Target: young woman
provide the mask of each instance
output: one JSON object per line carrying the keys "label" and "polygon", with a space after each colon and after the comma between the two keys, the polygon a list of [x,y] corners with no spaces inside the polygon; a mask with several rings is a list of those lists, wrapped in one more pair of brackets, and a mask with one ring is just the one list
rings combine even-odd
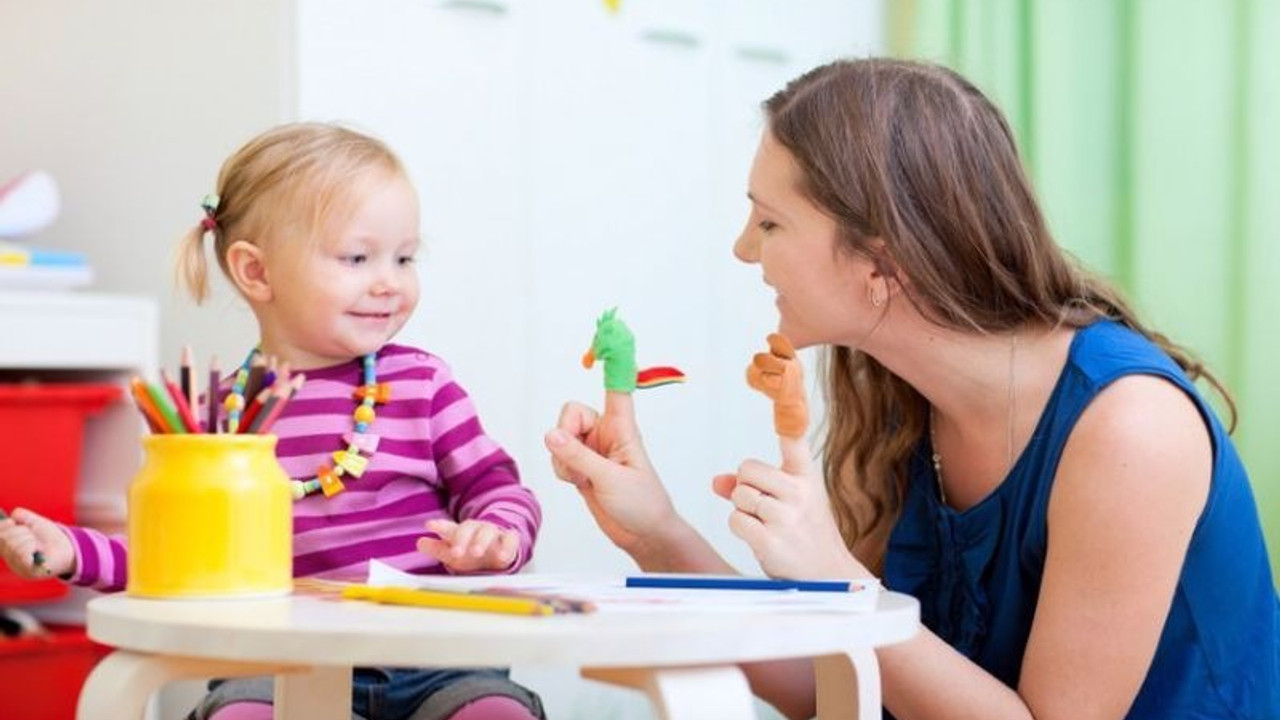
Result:
{"label": "young woman", "polygon": [[[811,464],[804,444],[784,443],[784,470],[751,460],[713,483],[735,505],[729,522],[769,574],[794,577],[880,577],[888,588],[918,597],[925,627],[914,639],[879,651],[886,707],[897,718],[1280,718],[1280,608],[1248,479],[1227,432],[1193,381],[1217,382],[1191,355],[1144,325],[1115,291],[1074,264],[1049,235],[1002,114],[966,80],[943,67],[876,59],[832,63],[803,75],[765,103],[768,122],[749,178],[751,214],[734,251],[776,291],[780,331],[798,347],[825,346],[827,411],[821,466]],[[721,573],[733,570],[675,511],[645,452],[627,399],[611,397],[603,413],[570,403],[545,440],[558,475],[576,485],[605,534],[647,570]],[[813,675],[807,662],[747,666],[754,691],[793,718],[814,713]]]}

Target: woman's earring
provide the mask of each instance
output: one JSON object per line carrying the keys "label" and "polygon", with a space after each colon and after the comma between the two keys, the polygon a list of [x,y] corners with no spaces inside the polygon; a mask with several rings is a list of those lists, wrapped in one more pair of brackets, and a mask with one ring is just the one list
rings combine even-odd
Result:
{"label": "woman's earring", "polygon": [[873,307],[878,308],[884,305],[885,301],[885,297],[881,294],[877,292],[875,286],[868,286],[868,297],[870,302]]}

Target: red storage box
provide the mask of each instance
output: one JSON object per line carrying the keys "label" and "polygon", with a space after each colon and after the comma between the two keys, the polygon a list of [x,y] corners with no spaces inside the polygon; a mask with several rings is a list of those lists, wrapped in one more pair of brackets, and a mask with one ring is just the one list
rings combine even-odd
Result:
{"label": "red storage box", "polygon": [[[72,523],[85,419],[122,395],[122,387],[112,384],[57,383],[0,385],[0,435],[6,448],[4,473],[0,474],[0,508],[8,512],[23,506],[59,522]],[[58,580],[32,581],[16,577],[0,561],[0,604],[16,604],[58,598],[66,593],[66,587]]]}
{"label": "red storage box", "polygon": [[72,720],[82,686],[89,672],[100,659],[110,652],[111,648],[92,642],[80,627],[49,626],[50,635],[46,637],[0,638],[0,716],[17,720]]}

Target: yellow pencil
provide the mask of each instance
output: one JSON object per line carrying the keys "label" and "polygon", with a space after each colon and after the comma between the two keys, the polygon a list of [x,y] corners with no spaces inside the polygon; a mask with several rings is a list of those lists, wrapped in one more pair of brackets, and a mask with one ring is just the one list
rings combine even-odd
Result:
{"label": "yellow pencil", "polygon": [[418,606],[442,609],[539,616],[553,614],[555,609],[552,605],[535,599],[468,592],[456,592],[420,589],[407,587],[379,587],[364,585],[350,585],[343,588],[342,597],[347,599],[366,600],[387,604]]}

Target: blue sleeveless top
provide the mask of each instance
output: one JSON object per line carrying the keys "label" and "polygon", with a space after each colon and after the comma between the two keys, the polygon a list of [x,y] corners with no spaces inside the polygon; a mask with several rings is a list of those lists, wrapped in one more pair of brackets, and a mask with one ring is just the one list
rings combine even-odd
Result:
{"label": "blue sleeveless top", "polygon": [[911,459],[902,514],[891,534],[885,561],[885,585],[920,599],[922,623],[938,636],[1011,687],[1016,687],[1036,606],[1046,556],[1048,500],[1064,445],[1083,410],[1108,384],[1127,374],[1160,375],[1185,391],[1198,406],[1213,439],[1213,474],[1206,504],[1194,530],[1170,610],[1152,664],[1127,718],[1280,719],[1280,603],[1272,577],[1256,506],[1242,462],[1218,419],[1174,361],[1139,333],[1112,321],[1099,321],[1077,331],[1064,368],[1029,443],[1001,485],[973,507],[959,513],[940,502],[926,438]]}

